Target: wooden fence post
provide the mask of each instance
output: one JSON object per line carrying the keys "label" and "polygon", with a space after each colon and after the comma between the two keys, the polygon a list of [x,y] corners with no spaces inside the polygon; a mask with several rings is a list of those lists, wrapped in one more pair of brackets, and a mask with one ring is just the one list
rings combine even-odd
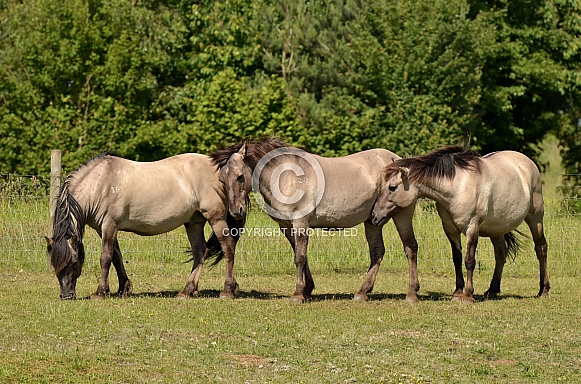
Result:
{"label": "wooden fence post", "polygon": [[52,236],[53,228],[52,229],[56,207],[57,200],[61,185],[62,161],[62,150],[51,150],[51,161],[50,184],[50,203],[50,236]]}

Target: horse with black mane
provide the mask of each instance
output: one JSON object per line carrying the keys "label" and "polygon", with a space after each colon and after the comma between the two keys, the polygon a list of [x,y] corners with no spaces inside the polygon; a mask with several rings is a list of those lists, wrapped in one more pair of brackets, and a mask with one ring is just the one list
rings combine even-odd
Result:
{"label": "horse with black mane", "polygon": [[[518,243],[513,232],[524,221],[528,224],[534,242],[540,270],[540,281],[539,298],[548,296],[550,286],[547,271],[547,245],[543,228],[544,207],[540,174],[534,162],[524,155],[513,151],[501,151],[482,156],[468,147],[450,146],[425,155],[400,159],[384,167],[385,184],[375,204],[372,215],[374,224],[379,225],[401,211],[410,212],[409,207],[413,207],[418,199],[424,197],[434,200],[446,235],[451,243],[456,276],[456,288],[452,299],[469,303],[474,302],[473,272],[475,268],[475,255],[479,236],[490,238],[494,248],[496,266],[489,288],[485,293],[485,298],[495,298],[500,292],[502,274],[508,253],[515,253]],[[465,287],[462,270],[461,232],[466,236],[465,266],[467,270],[467,282]]]}
{"label": "horse with black mane", "polygon": [[[61,299],[76,299],[76,282],[81,273],[85,257],[83,242],[84,229],[87,224],[102,237],[101,275],[96,292],[90,297],[99,299],[109,293],[108,273],[112,262],[116,270],[119,283],[118,294],[123,297],[131,291],[131,284],[125,270],[117,237],[118,231],[132,232],[144,236],[156,235],[170,231],[184,224],[192,250],[193,266],[186,285],[177,296],[184,297],[197,295],[202,266],[206,258],[218,255],[226,259],[226,278],[221,297],[232,297],[237,293],[238,287],[233,273],[235,248],[238,236],[227,236],[230,228],[244,228],[245,217],[235,218],[228,214],[227,199],[216,168],[208,156],[190,153],[152,162],[136,162],[110,154],[103,154],[92,159],[74,171],[64,180],[59,193],[55,212],[52,238],[46,238],[49,261],[59,281]],[[204,236],[204,226],[207,221],[214,231],[207,242]]]}
{"label": "horse with black mane", "polygon": [[[336,229],[347,228],[363,223],[370,253],[370,266],[361,288],[354,296],[354,300],[366,300],[373,287],[385,250],[382,234],[383,222],[376,224],[371,223],[371,211],[384,183],[383,168],[400,157],[386,149],[373,149],[342,157],[326,158],[287,144],[275,138],[265,138],[258,140],[247,140],[217,151],[210,155],[219,169],[220,179],[224,182],[229,200],[229,209],[232,216],[239,218],[246,216],[248,193],[253,189],[261,194],[266,212],[277,222],[293,249],[297,275],[296,290],[290,298],[291,302],[303,302],[310,299],[315,286],[307,261],[307,247],[310,228]],[[412,215],[404,212],[392,217],[402,240],[410,265],[410,271],[415,271],[417,246],[412,227]],[[410,274],[410,293],[417,291],[417,276]]]}

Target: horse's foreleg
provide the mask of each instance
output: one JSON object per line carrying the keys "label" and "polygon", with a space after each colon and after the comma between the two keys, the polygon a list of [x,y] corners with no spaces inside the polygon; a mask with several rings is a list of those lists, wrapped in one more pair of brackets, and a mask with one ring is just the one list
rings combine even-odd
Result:
{"label": "horse's foreleg", "polygon": [[473,275],[476,263],[475,259],[477,246],[479,237],[479,230],[478,225],[471,224],[466,234],[466,248],[465,265],[467,272],[467,278],[465,290],[464,295],[460,300],[464,303],[472,303],[475,301],[473,296],[474,290],[473,279]]}
{"label": "horse's foreleg", "polygon": [[236,240],[230,233],[227,223],[224,219],[220,218],[221,219],[210,219],[208,220],[220,244],[224,256],[226,268],[226,274],[224,288],[220,294],[220,298],[233,298],[239,294],[239,287],[234,275],[234,263]]}
{"label": "horse's foreleg", "polygon": [[307,232],[308,230],[308,226],[299,226],[293,225],[290,236],[294,236],[295,250],[295,257],[294,259],[297,270],[297,280],[295,293],[290,298],[290,302],[299,302],[301,303],[312,299],[311,295],[314,288],[314,283],[308,264],[307,256],[308,236]]}
{"label": "horse's foreleg", "polygon": [[193,266],[187,282],[182,291],[178,293],[177,298],[185,298],[199,295],[198,286],[203,264],[207,255],[207,249],[204,236],[204,228],[205,222],[196,222],[194,223],[186,223],[185,226],[188,238],[191,245],[193,261]]}
{"label": "horse's foreleg", "polygon": [[445,207],[438,203],[436,203],[436,208],[442,222],[442,226],[447,237],[450,243],[455,273],[455,290],[452,296],[452,301],[458,301],[462,299],[464,292],[465,283],[463,274],[462,265],[463,256],[462,252],[461,235],[461,230],[455,225],[450,213]]}
{"label": "horse's foreleg", "polygon": [[452,301],[460,300],[463,296],[465,284],[462,267],[463,269],[462,263],[463,257],[461,243],[461,236],[459,232],[453,228],[444,225],[444,230],[449,241],[451,246],[453,263],[455,272],[455,290],[452,296]]}
{"label": "horse's foreleg", "polygon": [[507,247],[506,242],[503,235],[498,237],[492,237],[490,238],[494,248],[495,260],[495,268],[493,276],[488,290],[484,294],[484,299],[496,299],[500,291],[502,275],[504,266],[506,262],[507,252]]}
{"label": "horse's foreleg", "polygon": [[119,285],[118,294],[119,297],[127,297],[131,292],[131,283],[128,277],[124,266],[119,244],[116,238],[112,261],[117,273]]}
{"label": "horse's foreleg", "polygon": [[547,270],[547,251],[548,249],[546,239],[544,235],[543,224],[542,219],[534,219],[527,217],[526,221],[530,228],[535,246],[535,250],[539,264],[540,271],[539,282],[540,288],[538,293],[538,297],[548,297],[550,288],[550,285]]}
{"label": "horse's foreleg", "polygon": [[115,250],[116,243],[117,229],[113,226],[108,226],[104,225],[101,232],[102,242],[102,251],[100,260],[101,270],[101,275],[96,292],[90,297],[93,299],[102,298],[110,292],[108,277],[110,268]]}
{"label": "horse's foreleg", "polygon": [[413,228],[412,221],[415,208],[415,205],[400,212],[393,216],[393,220],[401,240],[403,244],[405,253],[408,260],[409,268],[409,282],[408,291],[406,294],[406,301],[414,303],[418,301],[417,294],[420,288],[419,277],[418,279],[417,257],[418,247]]}
{"label": "horse's foreleg", "polygon": [[353,300],[358,301],[365,301],[368,299],[368,295],[373,289],[377,274],[379,270],[381,262],[385,253],[385,248],[383,240],[382,231],[383,226],[375,226],[369,221],[364,222],[366,239],[368,243],[370,254],[370,265],[365,279],[359,291],[354,296]]}

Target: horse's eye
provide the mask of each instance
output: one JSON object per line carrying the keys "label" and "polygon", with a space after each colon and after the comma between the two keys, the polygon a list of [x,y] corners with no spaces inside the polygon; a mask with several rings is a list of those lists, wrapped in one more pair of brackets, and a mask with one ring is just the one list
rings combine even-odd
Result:
{"label": "horse's eye", "polygon": [[398,186],[396,185],[391,185],[390,184],[389,189],[391,192],[395,192],[396,191]]}
{"label": "horse's eye", "polygon": [[240,175],[237,177],[237,181],[240,183],[244,183],[245,179],[244,175]]}

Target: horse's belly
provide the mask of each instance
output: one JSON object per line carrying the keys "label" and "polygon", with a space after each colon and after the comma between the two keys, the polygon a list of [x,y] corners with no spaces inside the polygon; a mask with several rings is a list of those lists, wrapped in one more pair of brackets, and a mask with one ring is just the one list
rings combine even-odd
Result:
{"label": "horse's belly", "polygon": [[513,217],[507,217],[498,219],[494,219],[486,220],[481,224],[480,229],[480,236],[487,237],[491,237],[500,236],[505,234],[517,228],[524,220],[525,216],[515,216]]}
{"label": "horse's belly", "polygon": [[130,221],[124,222],[119,226],[119,230],[127,232],[132,232],[144,236],[151,236],[169,232],[179,227],[185,223],[185,221],[178,221],[153,222],[139,221]]}
{"label": "horse's belly", "polygon": [[136,233],[142,235],[155,235],[171,231],[181,226],[185,223],[191,221],[196,211],[192,209],[164,212],[152,209],[148,211],[132,212],[126,217],[119,221],[118,225],[118,229],[123,231]]}
{"label": "horse's belly", "polygon": [[347,214],[344,212],[326,212],[324,215],[317,211],[315,217],[309,221],[309,226],[316,228],[347,228],[355,226],[363,222],[369,218],[370,213],[366,211],[358,211],[356,212],[350,212]]}

